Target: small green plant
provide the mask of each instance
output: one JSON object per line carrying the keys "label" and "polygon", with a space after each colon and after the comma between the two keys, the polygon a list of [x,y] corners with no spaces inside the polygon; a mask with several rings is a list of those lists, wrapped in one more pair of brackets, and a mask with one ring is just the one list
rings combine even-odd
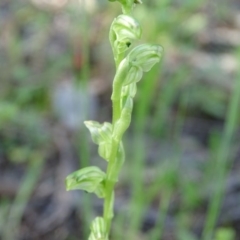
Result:
{"label": "small green plant", "polygon": [[[104,199],[103,217],[98,217],[92,222],[89,240],[108,240],[113,216],[114,192],[115,185],[118,180],[118,176],[125,159],[125,155],[122,140],[123,135],[130,125],[133,106],[133,99],[137,91],[137,83],[141,80],[143,73],[149,71],[161,58],[163,50],[160,45],[144,44],[140,45],[130,50],[134,40],[140,39],[142,32],[140,25],[137,20],[132,17],[132,11],[135,5],[142,2],[139,0],[117,0],[122,6],[123,14],[114,19],[110,29],[109,37],[114,57],[116,68],[116,73],[113,82],[113,90],[111,98],[113,115],[112,119],[112,123],[104,122],[103,124],[93,121],[88,121],[84,122],[86,126],[90,131],[93,142],[98,145],[98,152],[101,157],[106,160],[108,164],[106,173],[95,166],[86,167],[71,174],[66,178],[66,190],[72,190],[79,189],[96,194],[100,198]],[[116,0],[108,0],[112,2]]]}

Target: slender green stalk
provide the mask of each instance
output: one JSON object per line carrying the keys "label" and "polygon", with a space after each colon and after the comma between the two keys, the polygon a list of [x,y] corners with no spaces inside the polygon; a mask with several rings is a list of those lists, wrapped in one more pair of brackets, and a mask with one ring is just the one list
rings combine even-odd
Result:
{"label": "slender green stalk", "polygon": [[[108,162],[106,174],[97,167],[86,167],[71,174],[66,178],[66,186],[67,190],[81,189],[86,191],[95,193],[100,198],[104,198],[103,217],[98,217],[93,220],[91,227],[91,232],[89,240],[108,240],[113,216],[114,194],[114,187],[118,180],[119,173],[125,160],[125,154],[122,142],[123,135],[131,123],[131,118],[133,106],[133,99],[137,91],[136,83],[140,81],[144,72],[148,72],[156,63],[160,61],[162,54],[162,49],[159,45],[143,44],[133,48],[129,53],[129,50],[134,40],[140,39],[142,31],[139,23],[131,15],[134,5],[141,2],[138,0],[118,0],[122,5],[123,14],[114,19],[110,29],[109,37],[112,49],[116,67],[116,74],[113,81],[113,92],[111,97],[112,103],[112,110],[113,114],[111,123],[106,122],[102,124],[94,121],[86,121],[85,124],[91,134],[93,142],[99,145],[98,151],[100,156]],[[116,0],[109,0],[112,2]]]}

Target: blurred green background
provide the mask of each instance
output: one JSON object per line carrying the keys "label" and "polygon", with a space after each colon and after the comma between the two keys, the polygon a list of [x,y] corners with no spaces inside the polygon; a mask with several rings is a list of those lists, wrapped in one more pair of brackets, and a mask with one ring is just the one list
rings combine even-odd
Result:
{"label": "blurred green background", "polygon": [[[134,15],[142,25],[143,35],[141,42],[158,43],[164,47],[164,55],[161,63],[144,76],[138,87],[131,126],[124,139],[127,158],[116,189],[115,216],[111,236],[111,240],[240,240],[240,4],[238,0],[146,0],[134,10]],[[0,5],[0,240],[71,240],[88,239],[90,221],[102,212],[102,201],[81,191],[65,192],[64,179],[73,170],[92,164],[105,168],[104,162],[98,157],[97,150],[83,124],[83,120],[111,121],[111,85],[114,74],[113,58],[108,40],[108,32],[111,22],[121,11],[119,3],[110,3],[106,0],[17,0],[1,0]]]}

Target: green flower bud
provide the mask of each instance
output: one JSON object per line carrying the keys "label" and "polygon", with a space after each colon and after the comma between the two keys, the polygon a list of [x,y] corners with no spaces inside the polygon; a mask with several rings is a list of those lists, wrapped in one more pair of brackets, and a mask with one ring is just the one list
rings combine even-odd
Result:
{"label": "green flower bud", "polygon": [[112,125],[110,123],[106,122],[102,123],[104,124],[99,124],[98,122],[92,121],[86,121],[84,122],[86,126],[90,131],[92,138],[93,142],[99,145],[98,151],[100,156],[104,159],[108,161],[110,156],[111,146],[112,129]]}
{"label": "green flower bud", "polygon": [[107,233],[106,225],[104,219],[102,217],[98,217],[96,218],[95,218],[91,225],[90,230],[91,228],[91,233],[89,239],[90,240],[108,240]]}
{"label": "green flower bud", "polygon": [[92,139],[95,144],[99,144],[103,142],[110,141],[111,141],[112,127],[111,123],[105,122],[102,124],[99,123],[95,121],[85,121],[84,123],[89,130],[91,134]]}
{"label": "green flower bud", "polygon": [[97,167],[93,166],[89,167],[87,167],[74,172],[68,176],[67,177],[65,181],[67,191],[72,190],[80,189],[90,193],[93,192],[99,197],[102,198],[105,196],[104,180],[106,179],[106,174]]}
{"label": "green flower bud", "polygon": [[125,126],[124,128],[126,128],[125,130],[129,127],[131,120],[132,111],[133,107],[133,99],[129,96],[128,96],[122,108],[121,115],[119,120],[120,120],[122,126],[126,125]]}
{"label": "green flower bud", "polygon": [[129,98],[127,97],[131,97],[133,99],[136,94],[137,90],[137,84],[134,82],[126,86],[124,86],[122,87],[121,96],[121,110],[125,104],[127,99]]}
{"label": "green flower bud", "polygon": [[136,83],[140,81],[143,75],[143,72],[141,68],[137,66],[131,66],[125,79],[124,78],[123,86],[124,86],[128,85],[132,83]]}
{"label": "green flower bud", "polygon": [[101,127],[100,129],[99,127],[99,133],[104,142],[109,142],[111,140],[112,132],[112,125],[110,123],[106,122],[104,122]]}
{"label": "green flower bud", "polygon": [[113,22],[111,27],[114,32],[115,32],[117,39],[117,40],[121,41],[123,39],[127,39],[125,38],[132,39],[140,39],[142,32],[140,25],[138,21],[132,17],[128,15],[119,15]]}
{"label": "green flower bud", "polygon": [[123,86],[126,86],[133,83],[136,83],[142,79],[143,73],[149,71],[156,63],[160,61],[162,55],[162,51],[163,51],[162,47],[158,45],[143,44],[141,45],[136,47],[129,53],[127,57],[122,60],[117,70],[117,72],[114,80],[120,81],[116,84]]}
{"label": "green flower bud", "polygon": [[141,80],[143,73],[142,69],[140,67],[136,66],[132,66],[130,62],[129,61],[128,56],[121,61],[121,62],[117,70],[117,72],[115,76],[114,82],[115,86],[117,84],[123,86],[124,86],[128,85],[132,83],[136,83]]}
{"label": "green flower bud", "polygon": [[117,58],[117,54],[118,55],[128,50],[132,43],[134,39],[140,39],[142,31],[141,30],[140,24],[135,19],[130,16],[126,15],[119,15],[113,22],[110,29],[110,32],[109,36],[110,40],[113,50],[115,58]]}
{"label": "green flower bud", "polygon": [[163,52],[163,48],[161,46],[157,45],[146,44],[142,44],[134,48],[127,56],[128,60],[132,66],[136,66],[139,67],[145,72],[149,71],[156,63],[160,61]]}
{"label": "green flower bud", "polygon": [[135,96],[137,91],[137,87],[136,82],[134,82],[132,83],[122,87],[121,97],[123,98],[124,97],[130,96],[131,98],[135,98],[133,97]]}
{"label": "green flower bud", "polygon": [[98,152],[101,157],[107,161],[109,161],[110,156],[111,152],[111,147],[112,143],[110,142],[104,142],[99,144]]}

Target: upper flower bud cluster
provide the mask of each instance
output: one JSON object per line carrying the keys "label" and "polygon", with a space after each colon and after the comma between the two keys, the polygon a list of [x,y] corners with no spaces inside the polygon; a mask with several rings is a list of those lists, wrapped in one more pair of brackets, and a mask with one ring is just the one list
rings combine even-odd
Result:
{"label": "upper flower bud cluster", "polygon": [[119,15],[113,22],[110,29],[109,37],[112,47],[114,55],[115,61],[119,55],[119,54],[123,53],[128,50],[130,46],[131,46],[133,41],[141,38],[142,31],[140,25],[137,20],[127,15]]}

